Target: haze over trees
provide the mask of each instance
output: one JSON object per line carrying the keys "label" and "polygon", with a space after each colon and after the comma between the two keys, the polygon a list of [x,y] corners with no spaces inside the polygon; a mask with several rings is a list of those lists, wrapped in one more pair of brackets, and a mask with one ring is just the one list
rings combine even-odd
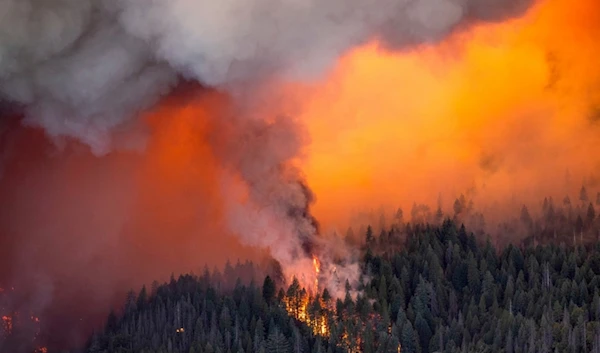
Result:
{"label": "haze over trees", "polygon": [[[130,294],[122,313],[110,315],[105,328],[92,337],[85,352],[206,353],[262,352],[267,353],[401,352],[415,353],[452,352],[495,352],[518,353],[583,352],[600,353],[600,244],[562,241],[584,233],[592,233],[598,229],[595,206],[581,192],[580,207],[545,200],[543,217],[534,218],[526,207],[521,208],[519,222],[530,231],[531,241],[498,249],[489,239],[478,237],[451,219],[445,218],[438,224],[412,224],[399,222],[376,235],[370,226],[362,235],[362,293],[354,299],[349,293],[336,301],[325,291],[312,296],[295,281],[285,284],[268,277],[249,282],[238,279],[241,268],[253,272],[251,263],[226,268],[226,276],[216,271],[199,276],[185,275],[164,284]],[[457,208],[460,212],[465,204],[458,200]]]}
{"label": "haze over trees", "polygon": [[397,208],[392,215],[385,213],[382,209],[368,213],[362,213],[357,217],[363,225],[348,229],[345,236],[356,242],[363,240],[367,224],[372,225],[373,231],[378,234],[382,231],[394,227],[402,229],[407,223],[420,224],[441,225],[444,220],[449,218],[458,225],[463,224],[480,239],[485,239],[489,236],[496,248],[502,248],[510,244],[521,244],[535,246],[539,244],[559,244],[563,242],[568,245],[584,244],[600,240],[600,193],[591,187],[582,185],[575,197],[565,196],[561,198],[546,197],[535,205],[523,205],[515,201],[512,210],[496,211],[492,209],[483,210],[475,204],[469,193],[462,194],[453,201],[451,209],[445,210],[441,207],[441,199],[435,207],[414,202],[409,211]]}

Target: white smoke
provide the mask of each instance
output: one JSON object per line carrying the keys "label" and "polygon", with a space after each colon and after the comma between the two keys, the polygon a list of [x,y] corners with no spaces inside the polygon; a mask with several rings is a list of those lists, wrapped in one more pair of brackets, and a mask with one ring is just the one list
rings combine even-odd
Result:
{"label": "white smoke", "polygon": [[160,0],[5,0],[0,3],[0,96],[26,106],[27,122],[44,127],[51,136],[65,135],[78,138],[89,144],[99,153],[105,152],[110,145],[110,131],[135,115],[137,111],[149,107],[175,84],[177,74],[197,80],[206,85],[232,88],[240,81],[260,81],[274,73],[293,80],[311,78],[327,69],[342,54],[354,46],[377,37],[391,48],[441,38],[463,20],[493,20],[516,14],[525,9],[528,0],[380,0],[373,2],[354,0],[333,0],[325,2],[314,0],[252,0],[246,1]]}

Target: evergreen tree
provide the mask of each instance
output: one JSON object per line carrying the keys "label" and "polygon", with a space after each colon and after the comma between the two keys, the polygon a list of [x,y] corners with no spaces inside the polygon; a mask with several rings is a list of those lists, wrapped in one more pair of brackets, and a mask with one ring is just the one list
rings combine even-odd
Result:
{"label": "evergreen tree", "polygon": [[420,340],[417,333],[413,328],[412,324],[408,321],[403,327],[401,341],[401,348],[403,353],[421,353]]}
{"label": "evergreen tree", "polygon": [[280,332],[278,328],[275,328],[269,335],[266,344],[266,353],[290,353],[290,345],[288,341],[284,335]]}
{"label": "evergreen tree", "polygon": [[262,291],[263,297],[267,303],[272,303],[275,298],[276,287],[274,282],[271,278],[270,276],[266,276],[264,281],[263,283],[263,287]]}
{"label": "evergreen tree", "polygon": [[593,224],[596,217],[594,207],[592,203],[589,203],[587,211],[586,224],[587,227],[591,227]]}
{"label": "evergreen tree", "polygon": [[588,202],[589,200],[586,188],[584,187],[586,186],[582,186],[580,190],[579,199],[582,203],[583,204],[589,203]]}

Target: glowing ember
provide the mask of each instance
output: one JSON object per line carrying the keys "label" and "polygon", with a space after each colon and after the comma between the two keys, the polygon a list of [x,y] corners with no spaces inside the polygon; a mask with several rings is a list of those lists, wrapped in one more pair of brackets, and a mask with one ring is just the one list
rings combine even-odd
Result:
{"label": "glowing ember", "polygon": [[1,323],[0,342],[5,344],[12,341],[17,337],[30,337],[32,343],[31,344],[29,352],[38,353],[48,353],[47,347],[39,345],[38,338],[40,330],[40,318],[30,312],[26,313],[9,309],[9,303],[14,302],[16,294],[14,287],[9,290],[0,287],[0,315]]}
{"label": "glowing ember", "polygon": [[3,317],[2,315],[3,327],[4,331],[7,336],[12,334],[13,330],[13,320],[12,316],[4,315]]}

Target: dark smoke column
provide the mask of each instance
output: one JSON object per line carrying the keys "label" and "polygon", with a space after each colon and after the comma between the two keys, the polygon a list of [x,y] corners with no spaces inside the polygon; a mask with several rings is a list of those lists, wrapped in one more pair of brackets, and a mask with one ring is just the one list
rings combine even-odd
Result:
{"label": "dark smoke column", "polygon": [[[235,181],[224,182],[223,193],[230,202],[228,206],[228,224],[245,244],[267,249],[282,266],[287,277],[307,271],[311,271],[313,256],[318,255],[318,224],[310,212],[310,206],[314,201],[314,196],[304,181],[301,173],[293,163],[293,159],[299,155],[304,144],[305,131],[291,118],[279,117],[271,121],[244,117],[226,119],[216,116],[213,122],[212,145],[219,160],[223,162],[227,171],[241,178],[237,182],[237,188]],[[238,202],[244,195],[248,196],[243,203]]]}
{"label": "dark smoke column", "polygon": [[301,245],[305,256],[311,257],[319,254],[319,248],[317,239],[314,237],[319,235],[319,224],[316,218],[311,213],[310,207],[315,201],[314,193],[312,191],[305,182],[299,180],[298,182],[307,201],[305,206],[302,208],[291,208],[288,213],[290,217],[298,219],[307,220],[311,223],[314,229],[314,233],[309,233],[307,234],[299,232],[298,235],[301,241]]}

